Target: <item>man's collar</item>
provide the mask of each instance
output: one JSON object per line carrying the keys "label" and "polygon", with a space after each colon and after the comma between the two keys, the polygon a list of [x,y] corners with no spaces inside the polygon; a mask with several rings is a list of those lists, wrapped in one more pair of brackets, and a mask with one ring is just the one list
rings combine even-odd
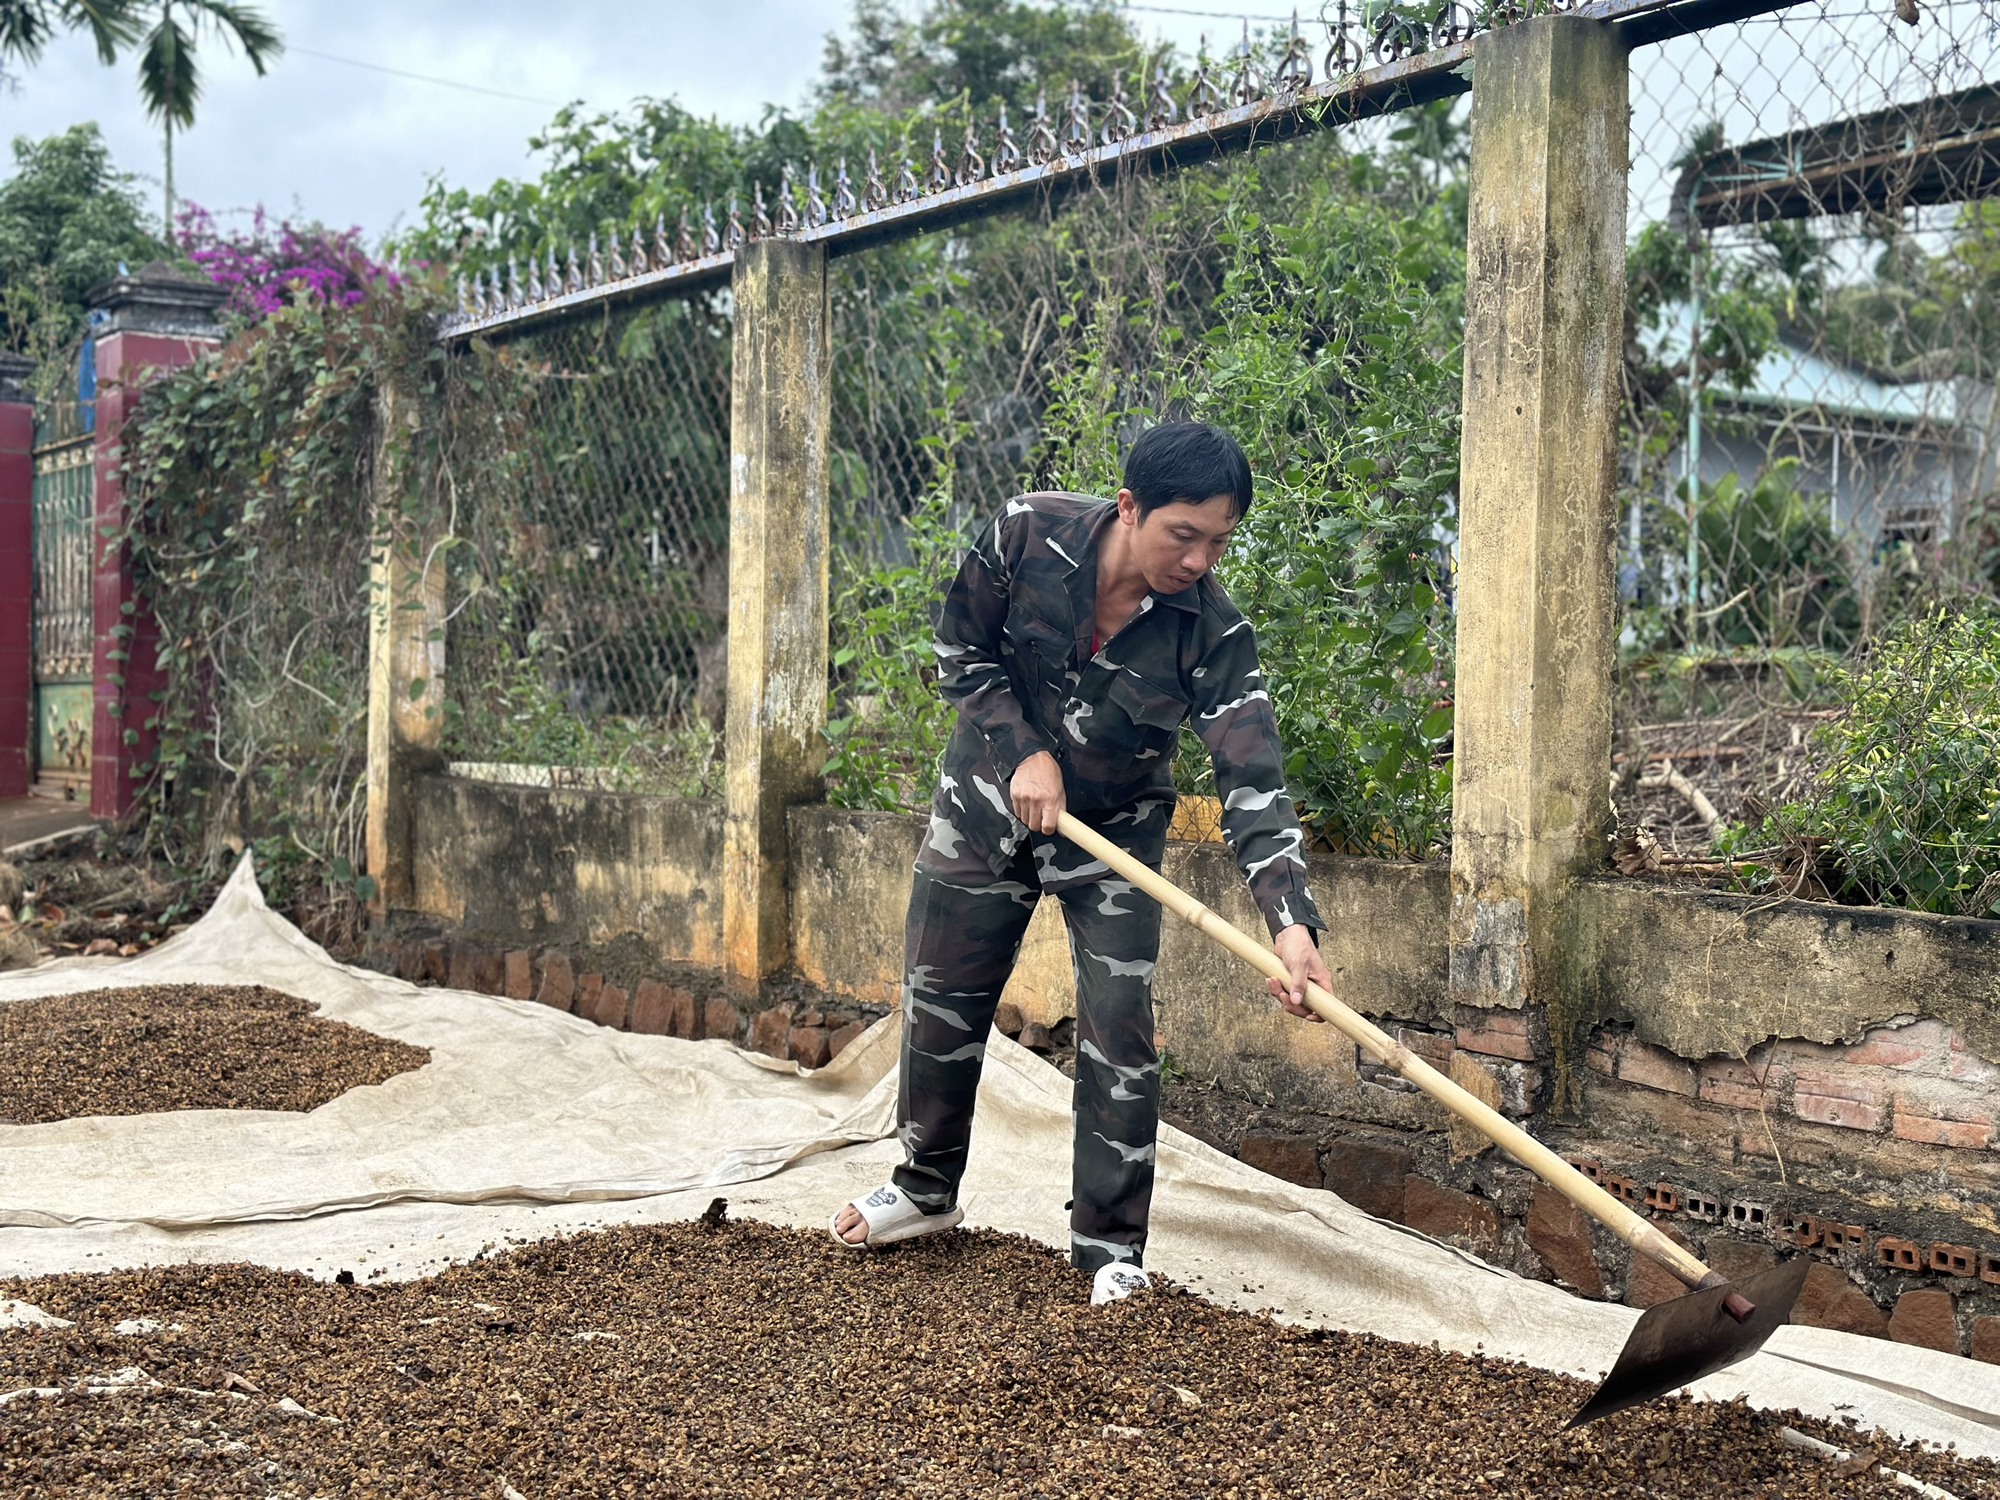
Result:
{"label": "man's collar", "polygon": [[[1049,545],[1074,573],[1090,564],[1088,576],[1094,594],[1096,558],[1106,530],[1117,518],[1116,501],[1103,501],[1081,511],[1052,528],[1048,536]],[[1200,613],[1200,584],[1198,580],[1186,588],[1171,594],[1150,594],[1161,604],[1192,613]]]}

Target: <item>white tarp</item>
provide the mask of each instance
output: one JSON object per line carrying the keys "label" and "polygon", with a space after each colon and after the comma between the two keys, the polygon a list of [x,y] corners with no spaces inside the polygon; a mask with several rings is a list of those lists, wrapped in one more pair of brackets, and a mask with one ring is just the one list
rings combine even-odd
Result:
{"label": "white tarp", "polygon": [[[347,1094],[309,1114],[210,1110],[0,1127],[0,1277],[191,1261],[247,1261],[323,1275],[410,1276],[498,1247],[606,1223],[689,1219],[723,1194],[735,1215],[815,1227],[894,1166],[895,1019],[883,1022],[817,1074],[714,1043],[620,1034],[537,1005],[415,986],[336,963],[265,906],[245,862],[206,918],[173,941],[129,962],[70,961],[0,978],[0,1003],[139,983],[263,984],[317,1003],[326,1017],[432,1050],[429,1066]],[[1163,1133],[1148,1266],[1230,1305],[1273,1309],[1282,1318],[1510,1357],[1590,1379],[1609,1368],[1637,1313],[1518,1278],[1353,1208],[1331,1194],[1277,1182],[1169,1128]],[[2000,1457],[2000,1369],[1925,1350],[1814,1329],[1786,1328],[1758,1356],[1697,1386],[1700,1394],[1857,1420],[1982,1456]],[[1066,1246],[1070,1124],[1067,1079],[996,1033],[989,1051],[964,1201],[969,1221]]]}

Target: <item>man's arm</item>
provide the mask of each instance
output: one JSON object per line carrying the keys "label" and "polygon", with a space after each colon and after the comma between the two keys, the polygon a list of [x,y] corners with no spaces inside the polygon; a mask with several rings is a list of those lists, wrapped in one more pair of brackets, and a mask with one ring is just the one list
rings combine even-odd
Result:
{"label": "man's arm", "polygon": [[1029,723],[1001,662],[1000,643],[1011,600],[1011,571],[1003,529],[1017,513],[1013,502],[979,532],[942,601],[933,649],[939,665],[939,692],[964,715],[986,741],[993,766],[1004,784],[1011,781],[1021,764],[1039,753],[1052,753],[1052,743]]}
{"label": "man's arm", "polygon": [[1307,888],[1302,832],[1285,786],[1283,754],[1251,627],[1239,616],[1210,644],[1194,674],[1193,724],[1210,753],[1223,806],[1222,829],[1293,978],[1287,993],[1271,980],[1271,990],[1293,1014],[1310,1015],[1303,1004],[1303,984],[1309,977],[1330,989],[1332,983],[1317,954],[1316,934],[1326,926]]}
{"label": "man's arm", "polygon": [[1222,805],[1223,832],[1273,935],[1294,924],[1322,931],[1325,925],[1307,889],[1302,832],[1285,786],[1282,748],[1250,625],[1238,617],[1210,644],[1194,674],[1193,726],[1210,752]]}

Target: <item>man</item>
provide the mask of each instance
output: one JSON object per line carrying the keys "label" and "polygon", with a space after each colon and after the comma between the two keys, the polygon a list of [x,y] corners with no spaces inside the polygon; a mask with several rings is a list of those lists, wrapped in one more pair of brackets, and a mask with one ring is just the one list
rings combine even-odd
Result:
{"label": "man", "polygon": [[1228,434],[1200,423],[1154,426],[1133,445],[1115,502],[1056,492],[1018,497],[979,532],[944,600],[936,645],[941,691],[959,710],[916,865],[907,928],[898,1123],[906,1160],[887,1185],[843,1208],[831,1226],[843,1243],[884,1245],[954,1226],[986,1036],[1033,909],[1044,892],[1062,901],[1078,991],[1072,1264],[1094,1276],[1093,1302],[1111,1301],[1146,1286],[1142,1265],[1153,1179],[1160,1081],[1151,994],[1162,917],[1158,905],[1053,832],[1065,809],[1153,867],[1160,865],[1175,798],[1170,772],[1181,725],[1191,719],[1213,758],[1226,836],[1292,978],[1267,986],[1288,1012],[1305,1017],[1304,982],[1332,983],[1315,947],[1322,922],[1306,886],[1302,833],[1284,786],[1283,756],[1251,629],[1211,573],[1254,498],[1247,458]]}

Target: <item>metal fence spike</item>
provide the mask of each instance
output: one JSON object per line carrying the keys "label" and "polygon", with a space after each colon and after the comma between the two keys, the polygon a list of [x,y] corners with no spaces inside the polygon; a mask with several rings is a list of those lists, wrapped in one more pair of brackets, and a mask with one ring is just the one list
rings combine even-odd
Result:
{"label": "metal fence spike", "polygon": [[1313,73],[1310,50],[1300,31],[1297,9],[1292,14],[1291,32],[1285,51],[1274,76],[1274,84],[1278,92],[1289,96],[1298,94],[1311,85]]}
{"label": "metal fence spike", "polygon": [[564,283],[565,294],[573,294],[583,290],[583,279],[574,244],[568,248],[566,259],[566,273]]}
{"label": "metal fence spike", "polygon": [[1080,81],[1072,79],[1065,117],[1065,121],[1061,144],[1065,154],[1078,157],[1088,151],[1092,143],[1092,133],[1089,118],[1090,102],[1081,89]]}
{"label": "metal fence spike", "polygon": [[471,315],[475,318],[483,318],[487,311],[484,285],[481,273],[475,271],[471,277],[469,308]]}
{"label": "metal fence spike", "polygon": [[552,243],[546,253],[545,275],[543,279],[544,297],[552,299],[562,294],[562,280],[555,249]]}
{"label": "metal fence spike", "polygon": [[594,229],[589,235],[586,266],[587,284],[592,287],[604,284],[605,279],[605,270],[599,247],[598,234]]}
{"label": "metal fence spike", "polygon": [[1329,43],[1323,62],[1323,72],[1328,81],[1358,70],[1364,61],[1360,46],[1350,36],[1347,0],[1339,0],[1337,19],[1327,23],[1329,34]]}
{"label": "metal fence spike", "polygon": [[674,249],[676,260],[681,263],[687,263],[699,258],[699,249],[690,218],[689,208],[684,204],[678,218]]}
{"label": "metal fence spike", "polygon": [[704,203],[702,213],[701,248],[704,257],[718,254],[722,247],[721,235],[717,225],[712,203]]}
{"label": "metal fence spike", "polygon": [[776,230],[781,235],[792,235],[798,232],[802,222],[796,201],[796,176],[793,167],[787,163],[782,169],[778,203]]}
{"label": "metal fence spike", "polygon": [[1237,68],[1230,92],[1233,102],[1240,107],[1258,102],[1265,96],[1266,88],[1265,80],[1256,65],[1254,50],[1250,35],[1248,18],[1243,21],[1243,31]]}
{"label": "metal fence spike", "polygon": [[774,225],[768,212],[761,183],[753,184],[754,196],[754,205],[752,225],[753,238],[764,239],[771,237],[774,232]]}
{"label": "metal fence spike", "polygon": [[738,192],[732,191],[729,200],[724,231],[724,246],[732,252],[741,248],[748,241],[741,213]]}
{"label": "metal fence spike", "polygon": [[942,143],[941,128],[934,130],[933,146],[925,185],[928,192],[935,193],[944,191],[953,185],[953,174],[947,161]]}
{"label": "metal fence spike", "polygon": [[667,230],[663,210],[656,214],[652,246],[651,263],[655,269],[666,269],[675,263],[674,247]]}
{"label": "metal fence spike", "polygon": [[838,222],[854,216],[858,203],[844,156],[838,163],[834,186],[834,192],[830,207],[831,218]]}
{"label": "metal fence spike", "polygon": [[958,186],[969,186],[983,179],[986,173],[986,160],[978,148],[975,124],[968,118],[955,180]]}
{"label": "metal fence spike", "polygon": [[511,254],[508,259],[507,276],[507,293],[509,308],[518,308],[527,304],[517,258]]}
{"label": "metal fence spike", "polygon": [[1177,122],[1179,115],[1179,108],[1173,97],[1170,77],[1164,55],[1156,63],[1147,116],[1147,128],[1151,131],[1161,130]]}
{"label": "metal fence spike", "polygon": [[820,187],[816,163],[809,162],[807,169],[806,203],[804,222],[806,228],[820,228],[829,221],[830,211]]}
{"label": "metal fence spike", "polygon": [[1035,112],[1031,121],[1028,151],[1028,158],[1034,165],[1042,165],[1052,160],[1059,153],[1059,141],[1047,111],[1045,92],[1038,88]]}
{"label": "metal fence spike", "polygon": [[1187,112],[1191,119],[1222,112],[1227,102],[1211,75],[1207,33],[1202,33],[1197,56],[1197,66],[1187,98]]}
{"label": "metal fence spike", "polygon": [[1023,163],[1023,153],[1010,127],[1006,106],[1003,100],[1000,106],[999,122],[993,164],[994,175],[1003,175],[1017,170]]}
{"label": "metal fence spike", "polygon": [[610,279],[614,281],[621,281],[627,278],[630,272],[623,252],[621,238],[615,231],[607,235],[607,268]]}
{"label": "metal fence spike", "polygon": [[867,176],[864,183],[862,198],[864,211],[873,212],[886,206],[889,201],[888,191],[880,173],[876,150],[871,147],[869,152]]}
{"label": "metal fence spike", "polygon": [[470,311],[469,294],[465,275],[462,271],[455,278],[455,314],[462,317]]}
{"label": "metal fence spike", "polygon": [[921,195],[921,188],[914,172],[914,168],[906,150],[902,156],[895,193],[895,200],[900,203],[914,202]]}
{"label": "metal fence spike", "polygon": [[1114,145],[1129,139],[1137,130],[1138,122],[1126,93],[1122,76],[1114,76],[1112,95],[1107,102],[1099,137],[1103,144]]}
{"label": "metal fence spike", "polygon": [[644,238],[640,227],[635,223],[632,230],[628,259],[629,273],[635,276],[647,274],[652,268],[649,264]]}

